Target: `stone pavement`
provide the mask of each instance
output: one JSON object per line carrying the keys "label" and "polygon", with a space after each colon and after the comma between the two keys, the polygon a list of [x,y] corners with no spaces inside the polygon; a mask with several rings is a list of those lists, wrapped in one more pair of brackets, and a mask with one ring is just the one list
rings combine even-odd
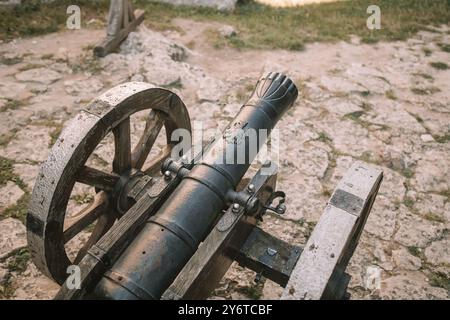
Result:
{"label": "stone pavement", "polygon": [[[40,163],[46,159],[50,147],[67,121],[92,99],[109,88],[127,81],[146,81],[158,86],[166,86],[180,94],[188,107],[192,120],[202,121],[206,129],[224,128],[242,104],[262,70],[280,70],[292,77],[300,89],[299,100],[278,125],[281,142],[279,188],[287,193],[287,213],[282,217],[266,216],[262,228],[287,241],[298,244],[305,243],[337,182],[354,160],[359,159],[381,167],[385,177],[359,245],[348,269],[351,276],[350,291],[354,299],[448,299],[450,270],[450,142],[450,70],[441,70],[434,62],[450,62],[450,54],[441,49],[443,43],[450,44],[449,27],[421,33],[406,42],[361,45],[356,38],[351,43],[311,44],[304,52],[262,51],[235,52],[231,49],[212,49],[208,51],[189,49],[184,44],[182,35],[157,33],[144,28],[129,36],[119,52],[100,60],[92,59],[90,53],[93,43],[103,35],[101,30],[82,30],[70,35],[70,45],[65,32],[0,44],[0,298],[29,299],[48,299],[56,293],[57,286],[42,275],[30,261],[27,249],[24,222],[26,207]],[[255,274],[234,264],[212,297],[218,299],[277,298],[282,290],[269,281],[253,282]],[[89,201],[89,188],[78,187],[72,197],[70,208],[74,210]],[[113,151],[107,144],[96,151],[96,158],[106,160]],[[381,275],[380,287],[368,286],[366,279],[374,272]],[[78,246],[86,237],[82,236],[71,245]],[[219,61],[212,60],[214,55],[223,58]]]}

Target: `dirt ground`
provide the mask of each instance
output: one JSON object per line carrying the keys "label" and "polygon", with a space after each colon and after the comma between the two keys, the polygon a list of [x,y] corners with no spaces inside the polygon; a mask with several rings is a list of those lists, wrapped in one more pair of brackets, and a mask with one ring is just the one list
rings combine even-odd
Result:
{"label": "dirt ground", "polygon": [[[263,51],[216,48],[208,42],[208,29],[224,27],[215,23],[202,23],[179,19],[175,22],[184,32],[171,31],[160,33],[142,27],[123,43],[120,51],[98,61],[90,58],[92,46],[103,36],[104,30],[67,31],[0,44],[1,61],[0,68],[0,156],[12,166],[12,173],[0,187],[0,286],[3,298],[22,299],[50,299],[57,291],[58,286],[38,272],[26,253],[26,233],[20,204],[29,197],[41,162],[46,159],[50,146],[66,122],[92,99],[114,86],[127,81],[144,81],[159,86],[168,86],[182,97],[188,108],[192,120],[202,121],[206,129],[224,128],[250,93],[251,87],[265,71],[281,71],[291,76],[301,93],[295,105],[278,124],[281,141],[279,188],[287,193],[287,213],[281,217],[268,216],[260,226],[282,239],[295,244],[304,244],[327,202],[330,194],[345,171],[356,160],[364,160],[384,170],[384,180],[358,247],[347,270],[352,277],[349,290],[353,299],[448,299],[450,270],[450,142],[450,70],[442,70],[436,62],[450,63],[450,53],[443,51],[438,44],[450,44],[450,28],[446,26],[420,33],[404,42],[361,44],[357,38],[334,44],[313,43],[300,52],[277,50]],[[255,273],[233,265],[212,297],[216,299],[269,299],[278,297],[283,290],[269,280],[254,283]],[[370,269],[381,273],[381,288],[367,288],[365,280]],[[95,152],[100,159],[112,151],[106,147]],[[75,209],[83,204],[74,200],[71,208]],[[87,191],[80,188],[80,196]]]}

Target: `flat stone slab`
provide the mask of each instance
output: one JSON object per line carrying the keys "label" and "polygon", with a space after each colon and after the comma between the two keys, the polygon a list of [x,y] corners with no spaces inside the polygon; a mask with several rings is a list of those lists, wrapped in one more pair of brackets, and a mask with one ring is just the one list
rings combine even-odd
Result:
{"label": "flat stone slab", "polygon": [[6,183],[6,185],[0,188],[0,213],[5,209],[14,204],[21,198],[24,193],[24,191],[19,188],[16,184],[10,181]]}
{"label": "flat stone slab", "polygon": [[10,159],[14,159],[16,161],[25,161],[29,160],[39,162],[46,160],[48,154],[48,150],[51,138],[50,139],[50,134],[54,129],[52,127],[29,125],[18,132],[14,139],[8,143],[7,147],[2,151],[5,156]]}
{"label": "flat stone slab", "polygon": [[32,69],[21,72],[15,75],[15,78],[20,81],[25,82],[36,82],[48,85],[62,78],[62,76],[60,73],[50,69],[46,68],[35,68],[37,69]]}
{"label": "flat stone slab", "polygon": [[22,163],[18,164],[15,164],[13,168],[15,175],[16,173],[31,190],[33,186],[39,171],[39,166],[35,165],[25,164],[20,164]]}
{"label": "flat stone slab", "polygon": [[27,242],[26,237],[26,229],[24,225],[18,220],[12,218],[8,218],[0,221],[0,259],[2,259],[9,255],[11,252],[16,250],[22,247],[26,246]]}
{"label": "flat stone slab", "polygon": [[444,265],[449,266],[450,264],[450,239],[444,239],[444,240],[433,242],[425,251],[425,256],[428,262],[434,265]]}
{"label": "flat stone slab", "polygon": [[2,98],[9,99],[20,100],[21,97],[26,94],[26,84],[21,83],[17,83],[5,82],[2,78],[2,83],[0,83],[0,95]]}

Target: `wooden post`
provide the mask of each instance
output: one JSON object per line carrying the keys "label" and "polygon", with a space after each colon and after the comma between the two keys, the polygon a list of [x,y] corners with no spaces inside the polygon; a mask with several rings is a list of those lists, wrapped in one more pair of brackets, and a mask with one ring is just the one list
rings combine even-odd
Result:
{"label": "wooden post", "polygon": [[134,10],[132,3],[128,0],[111,0],[111,3],[108,18],[107,35],[105,39],[94,48],[94,54],[99,57],[103,57],[117,49],[120,44],[128,35],[131,32],[144,20],[144,10]]}
{"label": "wooden post", "polygon": [[383,175],[381,171],[361,162],[357,162],[347,172],[336,188],[324,212],[309,239],[292,273],[281,299],[294,300],[342,299],[345,293],[349,278],[344,272],[354,252],[382,180]]}

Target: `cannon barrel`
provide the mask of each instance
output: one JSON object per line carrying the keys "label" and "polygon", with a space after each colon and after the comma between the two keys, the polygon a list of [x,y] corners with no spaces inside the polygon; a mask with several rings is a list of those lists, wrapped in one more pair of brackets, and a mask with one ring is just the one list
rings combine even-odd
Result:
{"label": "cannon barrel", "polygon": [[[144,227],[111,268],[104,275],[93,291],[93,298],[110,299],[159,299],[194,253],[211,230],[223,210],[230,201],[227,194],[235,189],[256,156],[251,150],[251,139],[247,139],[245,133],[251,130],[265,130],[269,133],[297,98],[298,92],[293,82],[284,75],[277,73],[270,73],[260,79],[251,97],[228,126],[221,137],[212,142],[204,152],[202,160],[195,164],[189,172],[183,176],[181,182],[156,213],[149,219]],[[264,135],[257,138],[257,152],[266,140]],[[239,157],[244,150],[246,159],[239,162]]]}

